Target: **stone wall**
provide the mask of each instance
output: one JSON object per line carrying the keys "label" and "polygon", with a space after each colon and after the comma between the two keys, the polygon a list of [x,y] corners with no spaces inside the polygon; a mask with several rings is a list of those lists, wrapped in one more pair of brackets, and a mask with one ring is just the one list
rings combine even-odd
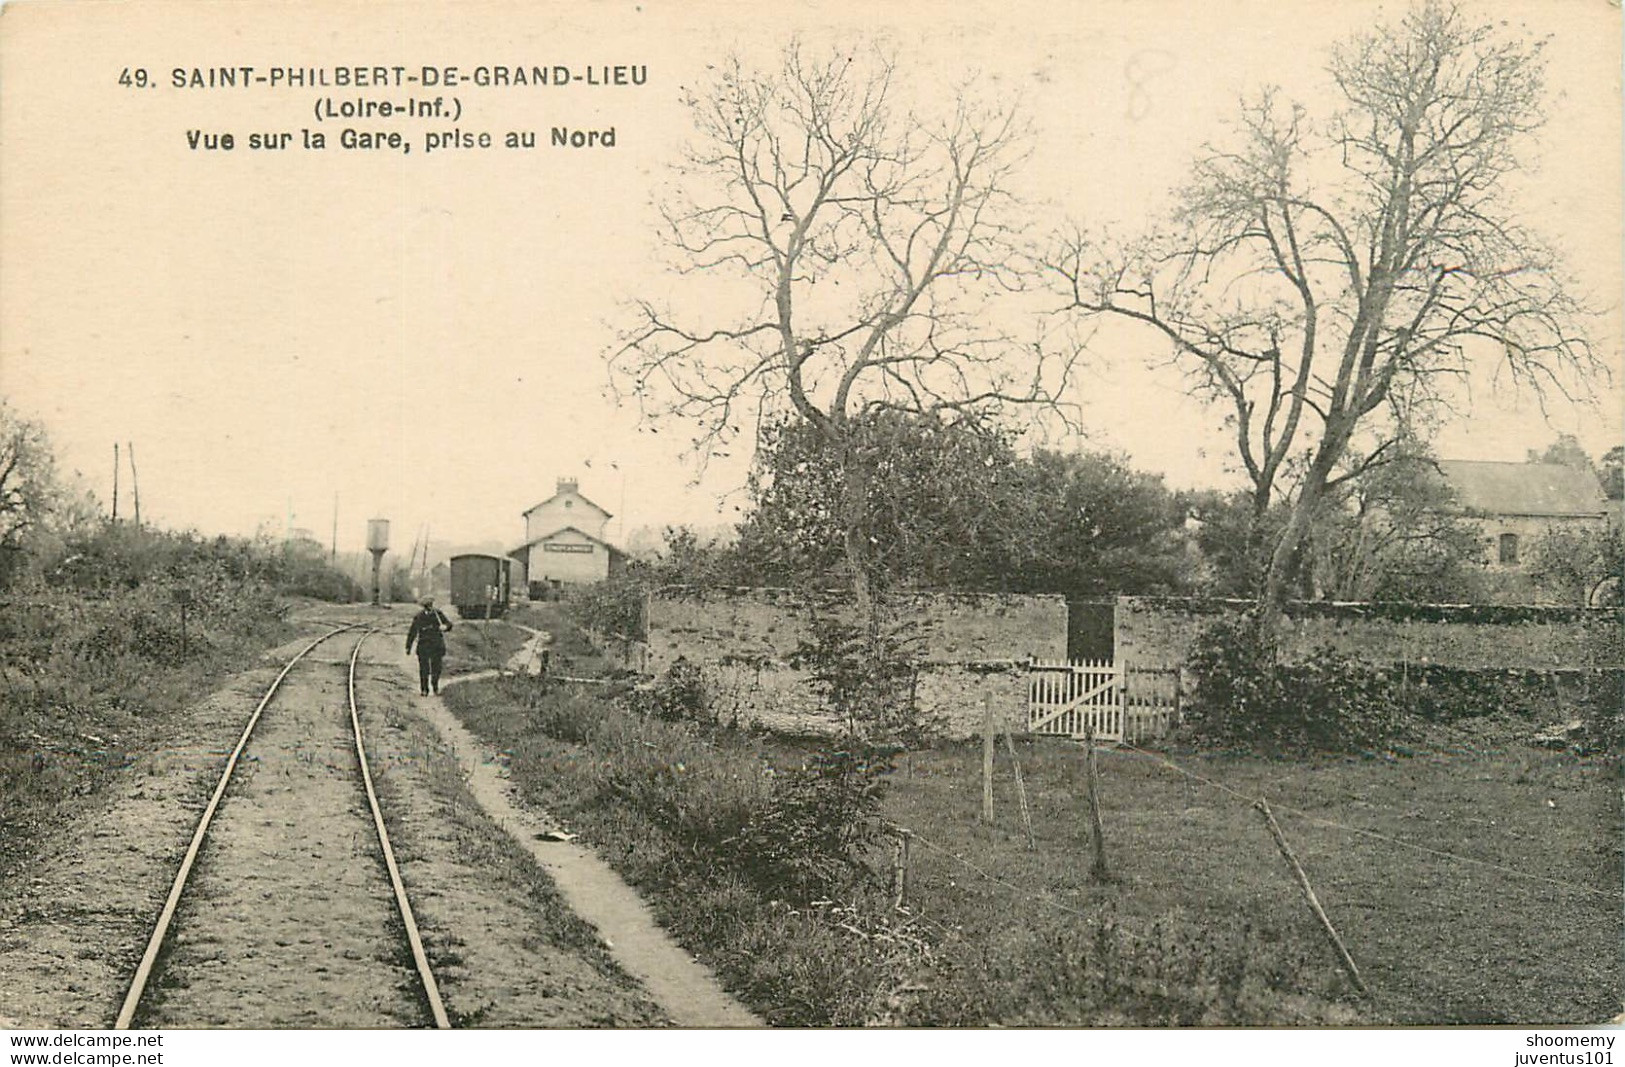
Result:
{"label": "stone wall", "polygon": [[[1625,667],[1619,636],[1622,618],[1619,611],[1537,607],[1306,603],[1289,606],[1282,636],[1282,653],[1288,661],[1302,659],[1317,647],[1330,646],[1375,665],[1409,664],[1456,669],[1574,670]],[[1134,667],[1176,668],[1183,666],[1198,633],[1220,616],[1245,612],[1249,602],[1128,597],[1118,599],[1114,654],[1117,662]]]}
{"label": "stone wall", "polygon": [[[826,732],[838,725],[819,706],[805,672],[789,665],[796,648],[812,635],[813,620],[823,617],[852,618],[849,595],[776,589],[707,590],[667,589],[651,594],[647,607],[647,673],[658,676],[680,657],[705,668],[721,715],[792,732]],[[1067,608],[1063,597],[989,594],[907,594],[891,598],[888,606],[897,619],[917,623],[925,640],[925,657],[915,693],[924,714],[941,717],[950,736],[967,737],[981,729],[981,699],[988,698],[998,722],[1020,729],[1026,718],[1025,662],[1030,658],[1061,659],[1066,654]]]}

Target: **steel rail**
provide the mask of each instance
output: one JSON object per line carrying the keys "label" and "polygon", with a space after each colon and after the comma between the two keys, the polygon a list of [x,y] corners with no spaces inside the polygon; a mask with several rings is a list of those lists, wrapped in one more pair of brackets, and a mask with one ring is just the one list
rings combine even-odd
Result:
{"label": "steel rail", "polygon": [[392,848],[375,790],[365,751],[355,694],[355,669],[360,650],[369,636],[378,631],[369,629],[356,643],[350,658],[348,677],[348,701],[357,757],[370,809],[398,908],[436,1027],[440,1029],[450,1029],[451,1025],[443,1005],[437,984],[428,961]]}
{"label": "steel rail", "polygon": [[234,770],[262,713],[291,669],[310,652],[323,642],[340,633],[357,628],[361,624],[350,624],[336,628],[317,638],[289,660],[271,684],[248,721],[226,764],[214,791],[201,816],[115,1022],[114,1029],[121,1030],[129,1028],[161,949],[165,937],[210,824],[227,788]]}

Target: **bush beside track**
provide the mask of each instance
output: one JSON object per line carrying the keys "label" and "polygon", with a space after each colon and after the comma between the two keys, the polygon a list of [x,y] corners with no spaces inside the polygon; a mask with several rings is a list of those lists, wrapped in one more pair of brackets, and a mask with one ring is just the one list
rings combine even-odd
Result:
{"label": "bush beside track", "polygon": [[69,538],[58,558],[14,577],[0,598],[0,647],[6,651],[0,670],[0,875],[30,857],[47,831],[67,816],[71,801],[91,794],[138,753],[165,744],[167,719],[269,648],[288,640],[296,630],[287,620],[292,598],[314,596],[344,602],[360,598],[360,587],[320,559],[279,544],[171,533],[124,525],[102,524]]}

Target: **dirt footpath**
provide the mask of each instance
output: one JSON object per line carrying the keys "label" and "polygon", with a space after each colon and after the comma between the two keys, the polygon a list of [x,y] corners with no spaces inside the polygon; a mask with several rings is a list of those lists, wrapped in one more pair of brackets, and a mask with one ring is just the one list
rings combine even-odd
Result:
{"label": "dirt footpath", "polygon": [[[177,942],[154,973],[155,992],[139,1017],[164,1026],[414,1026],[426,1024],[355,769],[342,734],[347,722],[342,666],[354,639],[340,634],[294,670],[262,720],[222,806],[172,930]],[[397,636],[383,634],[364,645],[359,682],[361,714],[386,820],[453,1025],[517,1027],[663,1025],[670,1015],[616,964],[595,930],[569,911],[544,873],[478,808],[450,751],[425,719]],[[212,697],[177,714],[171,747],[140,756],[80,812],[32,866],[0,889],[0,1025],[30,1028],[101,1028],[111,1024],[204,803],[249,714],[280,664],[309,638],[270,653],[270,665],[232,678]],[[378,619],[361,608],[319,615]]]}
{"label": "dirt footpath", "polygon": [[759,1026],[763,1023],[724,991],[712,972],[687,953],[657,925],[649,908],[612,868],[590,850],[559,838],[556,825],[545,813],[529,811],[519,803],[498,755],[487,751],[435,697],[425,701],[424,714],[455,753],[473,794],[485,810],[553,879],[568,905],[597,929],[617,963],[638,978],[680,1026],[706,1028],[738,1028]]}
{"label": "dirt footpath", "polygon": [[361,683],[359,705],[370,760],[394,848],[453,1026],[522,1027],[658,1026],[667,1024],[670,1015],[615,963],[596,931],[570,910],[551,881],[486,813],[472,796],[457,761],[427,717],[443,707],[438,699],[417,696],[415,662],[403,656],[398,634],[373,637],[363,651],[365,682]]}

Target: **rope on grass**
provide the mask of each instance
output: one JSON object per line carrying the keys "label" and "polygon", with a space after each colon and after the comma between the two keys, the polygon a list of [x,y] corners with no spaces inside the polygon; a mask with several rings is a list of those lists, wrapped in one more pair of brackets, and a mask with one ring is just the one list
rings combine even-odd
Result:
{"label": "rope on grass", "polygon": [[1282,805],[1281,809],[1299,816],[1313,823],[1406,848],[1472,865],[1484,867],[1505,874],[1524,879],[1541,882],[1578,892],[1613,900],[1619,898],[1620,894],[1546,876],[1523,871],[1492,862],[1433,848],[1357,827],[1348,826]]}
{"label": "rope on grass", "polygon": [[[1540,882],[1611,900],[1620,894],[1510,867],[1504,865],[1418,844],[1378,832],[1340,823],[1286,805],[1276,804],[1278,810],[1289,812],[1321,826],[1380,841],[1431,855],[1493,870],[1513,877]],[[1124,741],[1118,748],[1147,758],[1185,776],[1218,789],[1252,805],[1256,799],[1226,785],[1190,771],[1163,756],[1140,749]]]}
{"label": "rope on grass", "polygon": [[1114,747],[1104,748],[1109,753],[1116,753],[1127,750],[1164,766],[1180,774],[1231,795],[1251,806],[1257,799],[1222,783],[1188,770],[1161,755],[1140,749],[1127,742],[1120,742]]}

